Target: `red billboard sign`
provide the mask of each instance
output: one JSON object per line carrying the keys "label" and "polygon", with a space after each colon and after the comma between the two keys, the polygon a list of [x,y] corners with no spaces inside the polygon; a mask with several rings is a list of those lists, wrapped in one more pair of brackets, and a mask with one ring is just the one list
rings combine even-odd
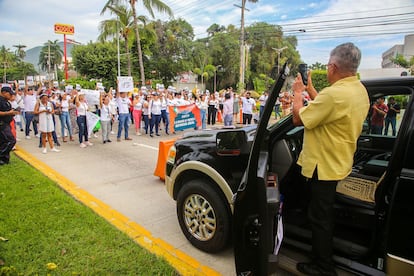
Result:
{"label": "red billboard sign", "polygon": [[54,26],[54,32],[58,34],[64,34],[73,35],[74,33],[74,25],[67,24],[63,24],[57,23]]}

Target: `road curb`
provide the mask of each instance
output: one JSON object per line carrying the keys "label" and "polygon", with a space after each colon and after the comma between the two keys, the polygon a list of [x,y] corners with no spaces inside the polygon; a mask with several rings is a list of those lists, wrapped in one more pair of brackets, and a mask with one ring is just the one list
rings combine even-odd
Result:
{"label": "road curb", "polygon": [[76,184],[60,174],[43,162],[39,160],[18,146],[16,146],[17,150],[13,152],[19,157],[41,172],[50,179],[58,184],[64,190],[74,198],[93,210],[96,213],[105,219],[121,231],[125,233],[139,245],[154,254],[162,257],[182,275],[221,275],[218,272],[202,264],[190,256],[166,242],[158,238],[152,236],[151,232],[112,208],[86,191],[77,186]]}

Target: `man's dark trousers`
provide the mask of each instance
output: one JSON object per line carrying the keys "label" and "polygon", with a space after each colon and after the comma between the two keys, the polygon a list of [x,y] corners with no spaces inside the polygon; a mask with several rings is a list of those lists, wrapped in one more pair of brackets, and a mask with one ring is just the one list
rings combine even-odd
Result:
{"label": "man's dark trousers", "polygon": [[5,125],[0,126],[0,160],[4,162],[5,163],[9,163],[10,157],[10,152],[16,144],[16,140],[12,133],[10,124],[6,124],[2,123]]}
{"label": "man's dark trousers", "polygon": [[308,211],[308,216],[311,222],[312,230],[312,255],[314,259],[314,262],[322,268],[328,271],[334,269],[332,258],[333,251],[332,247],[333,241],[334,215],[334,207],[336,188],[338,181],[328,181],[318,180],[318,176],[315,168],[315,172],[311,181],[311,199]]}

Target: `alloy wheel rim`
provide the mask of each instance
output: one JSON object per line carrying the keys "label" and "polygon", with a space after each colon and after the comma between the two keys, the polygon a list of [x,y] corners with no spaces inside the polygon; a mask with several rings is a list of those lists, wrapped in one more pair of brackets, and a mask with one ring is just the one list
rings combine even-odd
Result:
{"label": "alloy wheel rim", "polygon": [[210,240],[214,236],[216,229],[217,224],[216,220],[216,216],[213,208],[211,204],[202,196],[198,194],[192,194],[186,198],[183,211],[184,213],[184,220],[186,227],[191,234],[196,238],[201,241],[205,241]]}

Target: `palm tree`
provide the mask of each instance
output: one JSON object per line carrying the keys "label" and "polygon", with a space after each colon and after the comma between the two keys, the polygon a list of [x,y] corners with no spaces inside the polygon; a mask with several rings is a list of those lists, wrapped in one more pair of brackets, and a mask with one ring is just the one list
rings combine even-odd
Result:
{"label": "palm tree", "polygon": [[[131,7],[133,15],[135,29],[135,33],[138,52],[138,56],[140,68],[140,72],[141,80],[142,84],[145,84],[145,74],[143,62],[143,58],[141,44],[139,29],[138,22],[138,18],[136,12],[135,5],[138,0],[107,0],[105,5],[101,12],[102,14],[107,10],[109,6],[114,6],[118,5],[123,2],[128,1]],[[152,18],[155,17],[153,9],[154,7],[158,12],[166,13],[171,16],[172,15],[172,11],[169,6],[160,0],[141,0],[144,7],[148,11]]]}
{"label": "palm tree", "polygon": [[25,58],[26,54],[27,53],[23,50],[28,46],[19,44],[18,45],[14,45],[12,46],[17,48],[15,53],[17,57],[19,57],[21,61],[22,60]]}
{"label": "palm tree", "polygon": [[[113,37],[119,34],[121,35],[124,41],[125,52],[127,56],[128,68],[128,76],[131,76],[131,58],[129,52],[129,41],[133,34],[133,27],[134,23],[132,11],[128,10],[126,6],[119,5],[117,6],[109,6],[106,8],[118,17],[102,21],[99,26],[100,34],[98,38],[100,41],[104,41],[109,37]],[[143,16],[142,16],[138,18],[145,24],[147,19]]]}
{"label": "palm tree", "polygon": [[58,45],[58,40],[52,41],[48,40],[44,45],[41,50],[39,57],[39,63],[37,63],[41,66],[42,70],[46,71],[50,74],[50,68],[54,68],[62,63],[63,52],[59,44]]}

